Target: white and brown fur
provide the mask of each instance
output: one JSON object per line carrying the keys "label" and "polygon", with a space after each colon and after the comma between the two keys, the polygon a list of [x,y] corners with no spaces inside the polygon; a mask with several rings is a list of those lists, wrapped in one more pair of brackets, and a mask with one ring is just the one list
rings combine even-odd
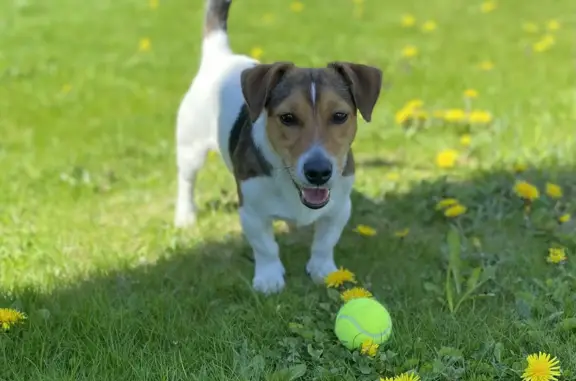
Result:
{"label": "white and brown fur", "polygon": [[[314,237],[306,270],[315,281],[320,282],[336,268],[333,251],[351,214],[350,196],[354,180],[354,162],[351,147],[357,128],[357,109],[368,122],[380,93],[382,77],[381,71],[373,67],[346,62],[333,62],[322,68],[301,68],[287,62],[264,64],[246,56],[235,54],[230,49],[227,32],[227,19],[231,0],[207,0],[200,68],[179,108],[177,122],[178,195],[176,203],[175,224],[180,227],[194,224],[196,216],[194,189],[196,176],[210,150],[218,150],[235,178],[240,203],[239,212],[243,233],[254,251],[255,269],[253,288],[264,293],[278,292],[285,286],[284,269],[272,228],[273,219],[281,219],[297,226],[314,225]],[[303,189],[322,189],[322,194],[330,194],[326,204],[305,203]]]}

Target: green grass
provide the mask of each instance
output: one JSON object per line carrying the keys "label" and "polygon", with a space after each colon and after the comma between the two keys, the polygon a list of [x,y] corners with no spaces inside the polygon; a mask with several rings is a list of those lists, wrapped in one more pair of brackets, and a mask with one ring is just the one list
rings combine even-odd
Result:
{"label": "green grass", "polygon": [[[554,220],[564,209],[574,213],[576,188],[576,75],[573,57],[576,18],[572,0],[548,1],[501,0],[493,13],[481,14],[479,1],[435,0],[365,1],[362,19],[353,18],[352,0],[307,1],[301,14],[289,12],[289,1],[242,0],[234,3],[229,27],[234,50],[247,53],[257,45],[263,49],[262,61],[291,60],[301,65],[322,65],[333,60],[361,61],[383,67],[386,85],[371,124],[361,124],[354,147],[359,165],[354,197],[354,214],[337,248],[337,263],[355,272],[359,282],[389,307],[394,323],[394,335],[373,360],[342,348],[331,331],[339,296],[311,283],[304,270],[310,243],[310,232],[277,233],[287,271],[287,288],[279,295],[264,297],[251,291],[253,265],[237,221],[233,181],[218,158],[211,158],[200,178],[198,200],[201,207],[198,226],[181,232],[171,226],[175,193],[174,120],[177,106],[197,68],[202,14],[201,1],[165,0],[153,11],[145,0],[79,2],[70,0],[6,0],[0,3],[0,305],[18,309],[30,316],[26,323],[0,334],[0,380],[289,380],[288,372],[303,380],[374,380],[414,369],[425,380],[519,380],[528,354],[543,351],[558,357],[564,372],[562,380],[576,380],[576,277],[574,266],[576,228],[571,222],[559,226]],[[464,108],[462,94],[467,87],[479,90],[473,106],[493,113],[493,124],[471,128],[472,147],[460,148],[458,128],[446,124],[407,130],[395,124],[394,115],[409,99],[422,98],[427,109]],[[542,194],[525,219],[521,200],[511,191],[516,177],[538,184]],[[433,206],[443,196],[455,196],[469,208],[465,215],[450,222]],[[532,53],[529,47],[545,33],[542,29],[551,18],[562,22],[550,51]],[[446,171],[433,165],[437,151],[455,147],[461,154],[457,167]],[[431,34],[399,26],[402,14],[411,12],[420,23],[430,18],[439,25]],[[482,269],[481,285],[452,312],[449,306],[461,300],[474,267]],[[558,245],[565,247],[569,258],[565,266],[546,263],[547,248]],[[553,202],[543,191],[547,180],[563,185],[563,200]],[[378,235],[364,238],[352,230],[359,223],[377,228]],[[399,54],[410,43],[420,50],[409,65]],[[456,231],[462,252],[451,251],[447,232]],[[536,22],[542,30],[534,35],[521,30],[523,22]],[[516,174],[511,169],[517,161],[530,164],[527,172]],[[151,51],[138,52],[140,38],[151,38]],[[495,63],[492,71],[477,70],[477,64],[486,59]],[[400,240],[393,232],[410,227],[410,235]],[[267,12],[276,15],[270,24],[262,21]]]}

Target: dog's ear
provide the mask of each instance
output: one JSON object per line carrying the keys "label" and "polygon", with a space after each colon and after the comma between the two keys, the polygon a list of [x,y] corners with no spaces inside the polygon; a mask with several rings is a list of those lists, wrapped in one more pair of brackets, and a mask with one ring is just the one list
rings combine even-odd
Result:
{"label": "dog's ear", "polygon": [[259,64],[251,68],[244,70],[241,74],[241,86],[246,105],[248,107],[250,119],[254,122],[262,112],[265,107],[271,91],[273,87],[277,84],[285,73],[295,65],[289,62],[278,62],[271,64]]}
{"label": "dog's ear", "polygon": [[368,122],[370,122],[373,110],[380,94],[382,83],[382,71],[375,67],[347,62],[333,62],[328,64],[328,67],[336,70],[343,78],[350,87],[354,101],[363,118]]}

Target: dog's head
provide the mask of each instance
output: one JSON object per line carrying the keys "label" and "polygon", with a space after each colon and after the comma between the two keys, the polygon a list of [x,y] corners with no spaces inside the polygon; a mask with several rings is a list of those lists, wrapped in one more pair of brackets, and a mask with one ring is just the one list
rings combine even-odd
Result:
{"label": "dog's head", "polygon": [[319,209],[328,203],[333,180],[342,174],[351,145],[357,131],[357,109],[366,121],[370,121],[372,112],[380,93],[382,78],[382,70],[369,66],[345,62],[336,62],[328,64],[326,68],[300,68],[291,63],[280,62],[272,64],[261,64],[243,71],[241,80],[243,94],[253,122],[266,110],[267,114],[266,133],[271,146],[287,168],[300,195],[303,204],[312,209]]}

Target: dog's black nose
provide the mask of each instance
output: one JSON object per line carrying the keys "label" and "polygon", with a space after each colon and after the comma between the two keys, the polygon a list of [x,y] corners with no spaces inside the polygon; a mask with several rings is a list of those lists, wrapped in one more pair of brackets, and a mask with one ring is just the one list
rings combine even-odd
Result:
{"label": "dog's black nose", "polygon": [[324,158],[311,158],[304,164],[303,168],[304,174],[306,178],[311,184],[319,186],[325,184],[331,178],[332,172],[332,165],[330,161]]}

